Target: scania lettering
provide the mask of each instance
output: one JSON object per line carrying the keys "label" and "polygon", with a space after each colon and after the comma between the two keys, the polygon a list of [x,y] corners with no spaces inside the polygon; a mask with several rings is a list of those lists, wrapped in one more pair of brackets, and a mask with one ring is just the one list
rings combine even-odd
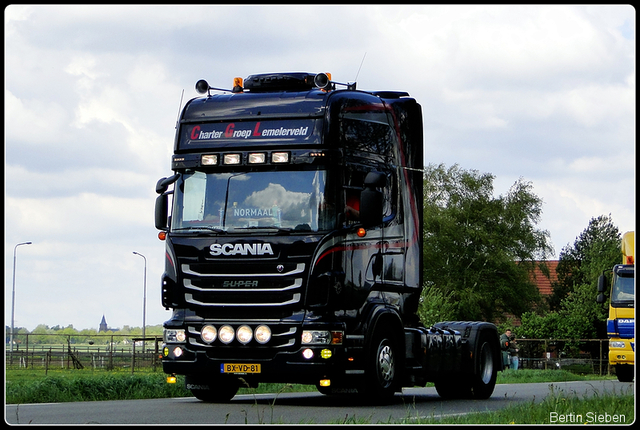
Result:
{"label": "scania lettering", "polygon": [[269,243],[263,244],[239,244],[226,243],[224,244],[212,244],[210,247],[210,251],[211,255],[216,256],[222,255],[226,256],[247,255],[273,255],[273,251]]}
{"label": "scania lettering", "polygon": [[[622,264],[614,265],[610,290],[609,311],[607,322],[607,332],[609,339],[609,365],[613,366],[617,377],[620,382],[631,382],[634,378],[635,344],[635,276],[635,260],[634,231],[624,233],[621,243]],[[609,289],[607,274],[602,274],[598,280],[598,291],[597,302],[606,303],[604,292]]]}
{"label": "scania lettering", "polygon": [[179,116],[171,166],[173,175],[158,181],[155,222],[166,245],[165,271],[162,276],[162,303],[173,315],[164,325],[163,368],[173,381],[176,375],[185,375],[186,387],[203,401],[230,401],[242,383],[254,386],[262,382],[313,384],[324,394],[355,393],[373,402],[386,401],[403,387],[423,386],[431,380],[442,397],[488,398],[493,393],[497,372],[502,370],[497,329],[492,323],[468,321],[442,322],[425,328],[416,315],[422,287],[422,201],[423,147],[422,111],[417,101],[404,92],[356,90],[356,84],[338,84],[325,73],[272,73],[236,79],[232,90],[213,89],[203,80],[195,85],[202,96],[188,101]]}

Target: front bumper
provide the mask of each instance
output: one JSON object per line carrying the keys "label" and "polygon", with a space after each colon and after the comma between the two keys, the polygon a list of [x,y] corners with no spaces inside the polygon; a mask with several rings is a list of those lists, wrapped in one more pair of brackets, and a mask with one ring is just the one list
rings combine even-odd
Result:
{"label": "front bumper", "polygon": [[631,340],[627,339],[619,339],[611,338],[609,345],[609,361],[610,365],[628,364],[633,366],[635,359],[635,339]]}
{"label": "front bumper", "polygon": [[[364,374],[364,365],[362,357],[364,336],[344,336],[345,328],[343,324],[327,323],[302,324],[288,321],[269,323],[272,337],[262,345],[254,339],[242,345],[237,339],[225,344],[219,338],[206,342],[201,332],[208,324],[217,327],[230,324],[235,330],[244,325],[250,325],[252,329],[263,323],[255,323],[239,321],[231,323],[217,321],[204,324],[189,323],[184,326],[165,327],[165,332],[178,330],[184,332],[180,342],[165,337],[162,362],[164,372],[169,374],[186,375],[209,378],[230,374],[260,382],[269,382],[315,384],[322,379],[338,378],[342,379]],[[329,336],[311,336],[320,332]]]}

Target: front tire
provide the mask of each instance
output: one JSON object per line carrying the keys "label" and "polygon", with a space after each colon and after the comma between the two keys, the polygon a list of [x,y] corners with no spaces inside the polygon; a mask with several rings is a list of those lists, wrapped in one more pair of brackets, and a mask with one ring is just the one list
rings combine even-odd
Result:
{"label": "front tire", "polygon": [[373,337],[366,359],[365,378],[362,388],[358,391],[370,401],[377,402],[384,402],[389,400],[399,388],[400,374],[399,374],[401,367],[400,362],[401,358],[398,343],[394,341],[392,335],[387,331]]}
{"label": "front tire", "polygon": [[615,365],[615,371],[616,375],[619,382],[632,382],[634,378],[634,369],[633,365]]}

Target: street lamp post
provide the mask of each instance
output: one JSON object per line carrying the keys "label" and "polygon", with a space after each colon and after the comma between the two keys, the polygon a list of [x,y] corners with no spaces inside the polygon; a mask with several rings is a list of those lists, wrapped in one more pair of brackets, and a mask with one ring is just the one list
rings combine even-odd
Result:
{"label": "street lamp post", "polygon": [[144,259],[144,275],[143,298],[143,325],[142,329],[143,345],[143,353],[145,348],[146,320],[146,283],[147,261],[145,256],[139,253],[134,251],[133,254],[140,256]]}
{"label": "street lamp post", "polygon": [[29,245],[33,243],[29,240],[28,242],[24,242],[16,244],[14,248],[13,259],[13,275],[12,298],[11,325],[10,338],[10,364],[13,364],[13,359],[14,327],[15,303],[15,283],[17,250],[18,246],[25,245]]}

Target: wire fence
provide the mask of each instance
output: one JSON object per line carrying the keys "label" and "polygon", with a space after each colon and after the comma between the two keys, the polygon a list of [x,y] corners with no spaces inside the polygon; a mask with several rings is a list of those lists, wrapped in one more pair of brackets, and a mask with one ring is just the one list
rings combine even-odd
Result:
{"label": "wire fence", "polygon": [[563,369],[577,373],[588,374],[611,375],[611,370],[608,359],[609,345],[608,339],[517,339],[515,345],[518,364],[519,369]]}
{"label": "wire fence", "polygon": [[46,372],[50,369],[82,369],[89,368],[94,369],[117,370],[129,369],[133,373],[136,369],[161,367],[161,356],[162,336],[135,337],[124,335],[89,335],[31,334],[14,335],[13,346],[7,343],[5,349],[5,361],[7,369],[42,369]]}
{"label": "wire fence", "polygon": [[[79,369],[130,370],[132,373],[143,368],[161,369],[162,336],[133,337],[125,335],[100,334],[96,335],[22,334],[14,336],[13,349],[7,340],[5,364],[7,369],[53,369]],[[563,369],[578,373],[603,375],[612,373],[608,363],[608,339],[517,339],[517,353],[518,369]]]}

